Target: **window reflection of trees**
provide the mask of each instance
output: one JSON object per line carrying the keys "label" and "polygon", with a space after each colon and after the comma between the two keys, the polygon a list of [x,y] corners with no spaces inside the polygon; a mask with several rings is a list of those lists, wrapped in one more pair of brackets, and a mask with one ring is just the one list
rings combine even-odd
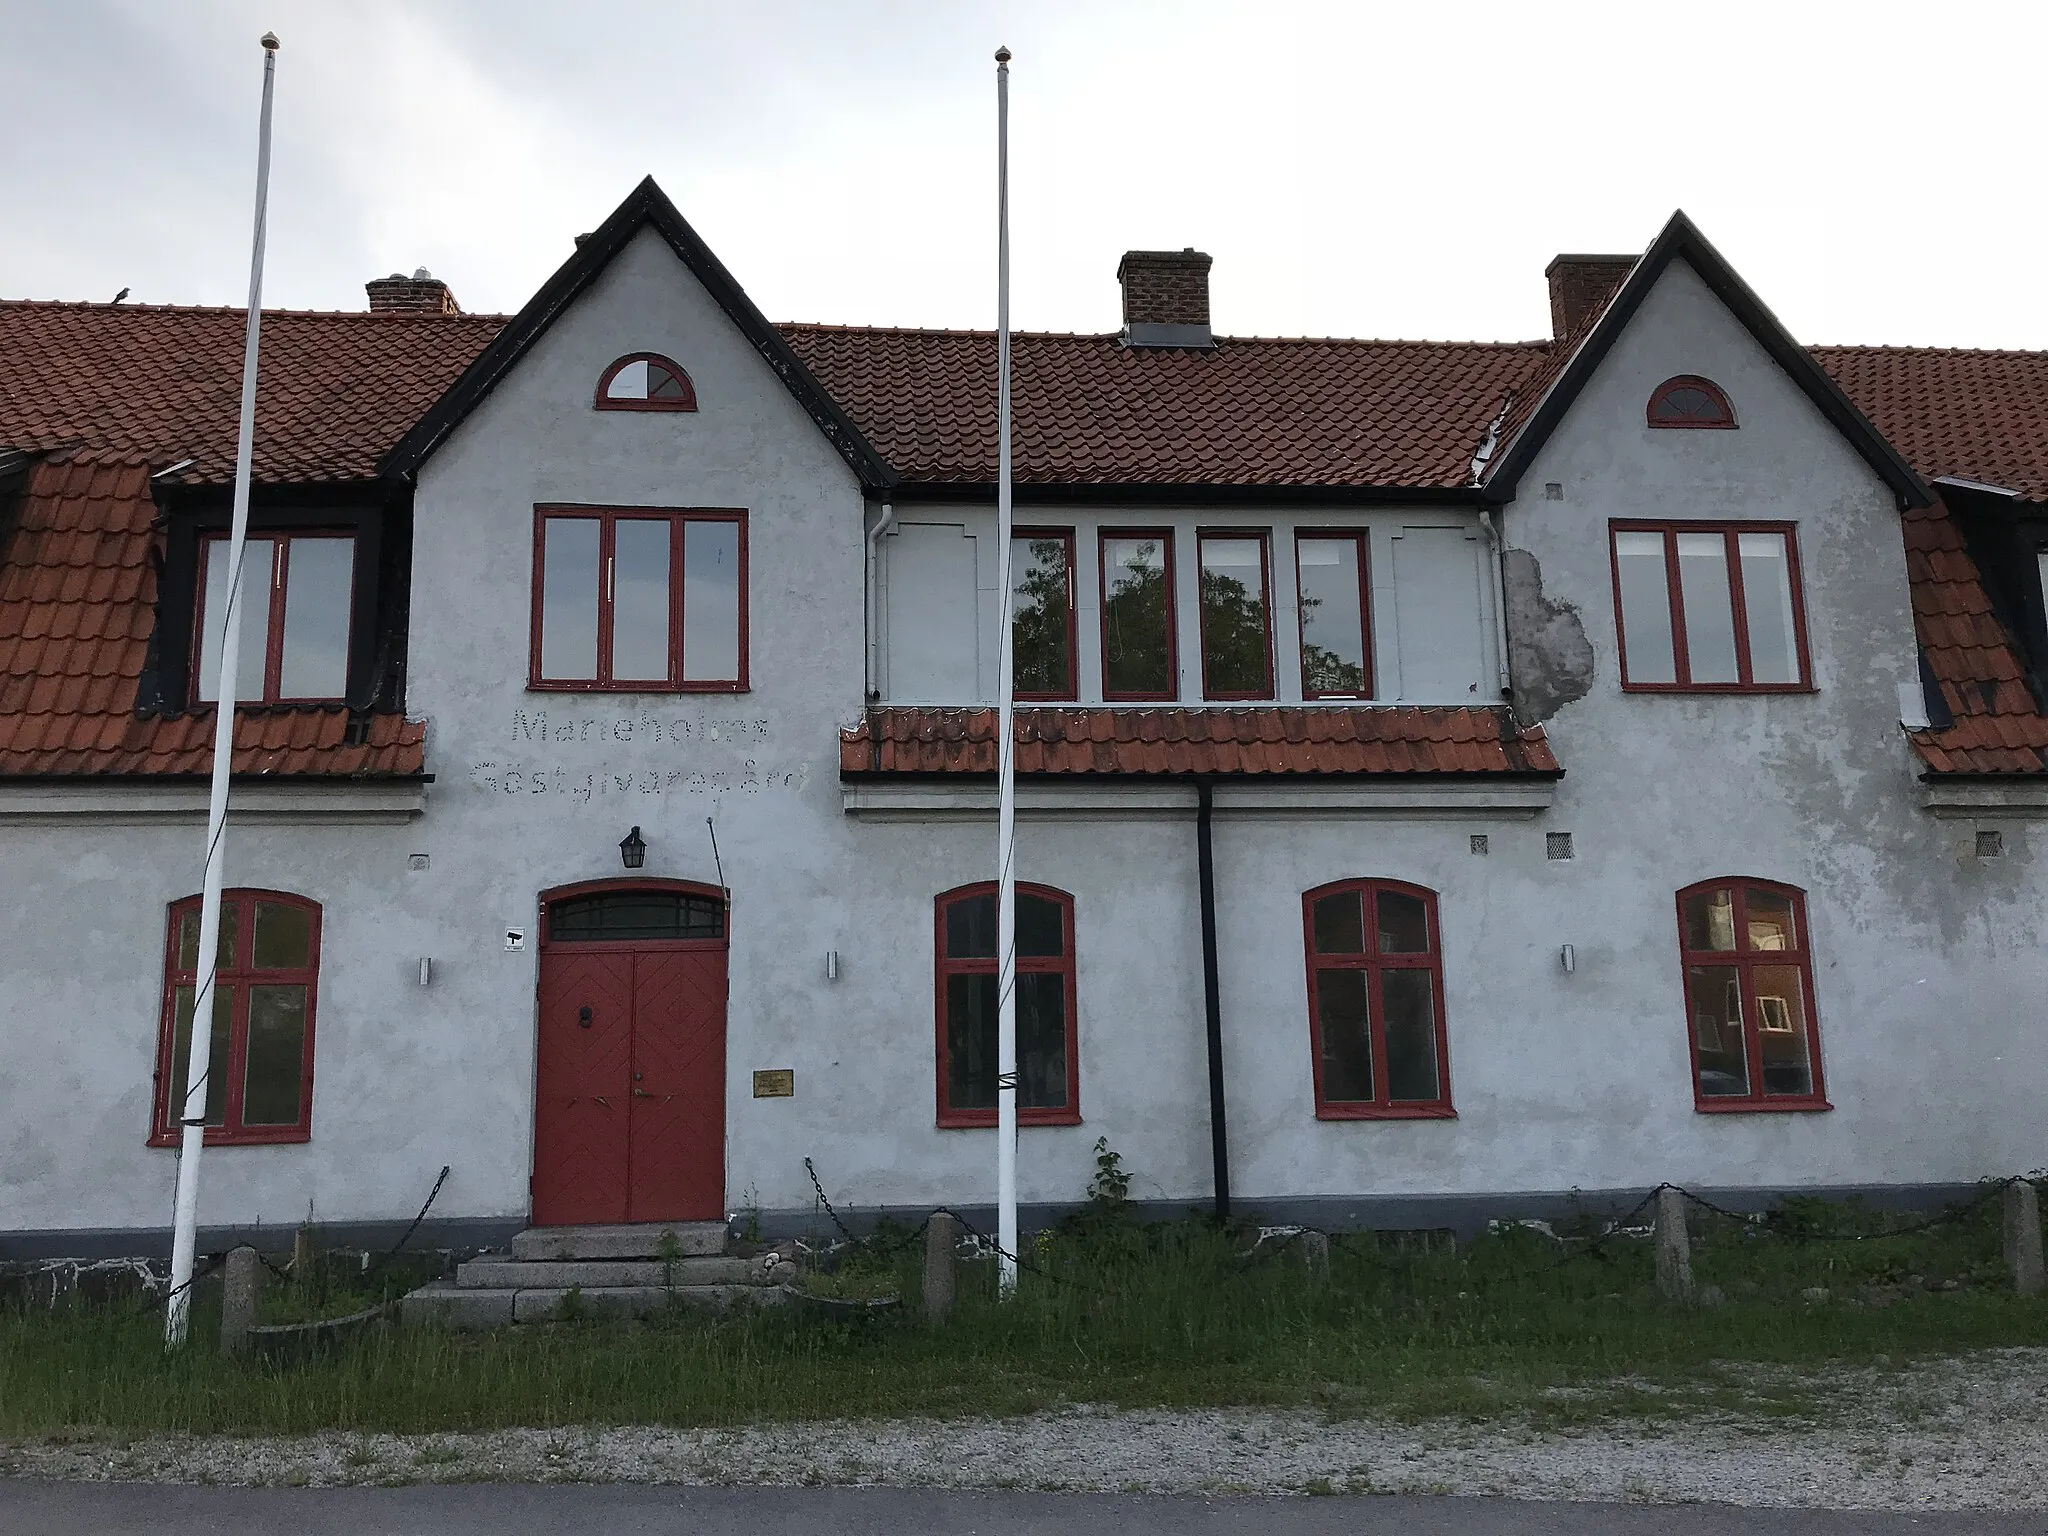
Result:
{"label": "window reflection of trees", "polygon": [[1265,601],[1263,595],[1240,578],[1205,566],[1200,575],[1205,690],[1212,695],[1239,694],[1264,694],[1270,691]]}
{"label": "window reflection of trees", "polygon": [[1304,594],[1299,598],[1304,636],[1301,646],[1304,692],[1311,694],[1365,694],[1368,690],[1363,663],[1346,660],[1335,651],[1306,637],[1318,622],[1317,612],[1328,600]]}
{"label": "window reflection of trees", "polygon": [[1104,603],[1104,647],[1107,691],[1114,694],[1169,693],[1172,686],[1167,573],[1160,540],[1106,540],[1106,551],[1117,554],[1117,574],[1110,579]]}
{"label": "window reflection of trees", "polygon": [[1071,607],[1067,539],[1063,537],[1020,538],[1013,542],[1012,617],[1013,680],[1016,693],[1071,697],[1073,692],[1070,619]]}

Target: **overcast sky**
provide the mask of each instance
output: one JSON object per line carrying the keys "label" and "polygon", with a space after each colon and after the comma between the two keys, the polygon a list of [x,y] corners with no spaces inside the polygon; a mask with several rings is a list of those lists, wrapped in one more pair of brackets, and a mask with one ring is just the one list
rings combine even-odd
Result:
{"label": "overcast sky", "polygon": [[1803,340],[2048,348],[2048,225],[2040,86],[2048,6],[1959,4],[1641,3],[1205,3],[1201,0],[601,3],[596,0],[0,0],[0,296],[238,304],[245,290],[262,30],[281,35],[267,304],[361,309],[366,278],[427,265],[473,310],[515,310],[642,175],[652,173],[771,318],[986,328],[994,320],[994,47],[1012,47],[1014,312],[1020,327],[1106,332],[1119,324],[1114,266],[1125,248],[1194,245],[1213,254],[1213,317],[1221,332],[1512,339],[1548,334],[1543,265],[1558,251],[1639,251],[1682,206]]}

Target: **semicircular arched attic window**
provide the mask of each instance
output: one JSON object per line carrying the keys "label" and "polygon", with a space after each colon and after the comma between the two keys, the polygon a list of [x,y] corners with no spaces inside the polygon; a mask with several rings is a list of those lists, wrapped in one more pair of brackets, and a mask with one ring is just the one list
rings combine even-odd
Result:
{"label": "semicircular arched attic window", "polygon": [[1731,429],[1737,426],[1731,406],[1724,392],[1710,380],[1696,376],[1676,376],[1659,385],[1650,398],[1647,410],[1648,426],[1663,428],[1710,428]]}
{"label": "semicircular arched attic window", "polygon": [[697,403],[693,385],[681,366],[659,354],[643,353],[624,356],[608,367],[598,383],[595,402],[597,409],[685,411],[696,411]]}

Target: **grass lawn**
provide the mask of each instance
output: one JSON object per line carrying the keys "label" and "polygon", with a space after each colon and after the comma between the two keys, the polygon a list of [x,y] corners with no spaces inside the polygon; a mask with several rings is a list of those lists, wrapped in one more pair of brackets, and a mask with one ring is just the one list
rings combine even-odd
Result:
{"label": "grass lawn", "polygon": [[[168,1359],[160,1346],[161,1311],[130,1304],[0,1313],[0,1437],[189,1432],[290,1433],[329,1429],[417,1432],[636,1423],[694,1426],[860,1415],[1015,1413],[1078,1401],[1131,1406],[1309,1405],[1335,1415],[1517,1417],[1555,1425],[1621,1414],[1687,1415],[1727,1408],[1751,1415],[1826,1416],[1831,1396],[1807,1379],[1819,1367],[1898,1367],[1916,1357],[2048,1342],[2048,1299],[2015,1297],[2001,1271],[1996,1200],[1961,1221],[1912,1235],[1822,1241],[1811,1234],[1882,1225],[1850,1209],[1797,1206],[1762,1226],[1715,1219],[1696,1229],[1695,1277],[1724,1295],[1714,1306],[1677,1308],[1656,1295],[1648,1242],[1623,1237],[1590,1247],[1511,1230],[1450,1251],[1351,1238],[1334,1241],[1327,1276],[1284,1254],[1245,1260],[1246,1239],[1195,1220],[1145,1229],[1111,1219],[1040,1242],[1014,1302],[996,1301],[992,1265],[964,1264],[959,1305],[943,1326],[903,1311],[846,1324],[781,1309],[712,1319],[686,1310],[656,1322],[529,1325],[481,1336],[391,1326],[302,1365],[223,1361],[213,1349],[214,1318],[197,1308],[194,1347]],[[912,1242],[893,1253],[855,1253],[838,1282],[893,1270],[901,1295],[914,1301],[921,1250]]]}

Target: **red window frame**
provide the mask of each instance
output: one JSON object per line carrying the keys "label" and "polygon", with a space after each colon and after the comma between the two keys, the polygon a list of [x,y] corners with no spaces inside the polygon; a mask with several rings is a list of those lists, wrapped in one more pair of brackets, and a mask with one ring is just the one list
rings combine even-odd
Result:
{"label": "red window frame", "polygon": [[[1197,527],[1196,532],[1197,632],[1202,674],[1204,701],[1249,701],[1272,700],[1275,688],[1275,633],[1273,619],[1273,584],[1270,529],[1261,528]],[[1260,552],[1264,630],[1265,682],[1257,691],[1212,690],[1209,680],[1209,652],[1206,629],[1206,613],[1201,600],[1202,555],[1205,542],[1212,539],[1251,539],[1257,542]]]}
{"label": "red window frame", "polygon": [[[274,552],[269,580],[263,692],[261,698],[236,700],[239,707],[279,703],[343,703],[356,642],[356,602],[360,579],[356,533],[353,529],[324,530],[308,529],[279,530],[251,529],[249,538],[270,541]],[[285,613],[292,543],[317,540],[339,540],[350,545],[349,637],[345,644],[344,693],[331,696],[284,696],[281,692]],[[202,536],[199,541],[193,601],[194,611],[188,689],[191,705],[208,709],[219,701],[201,699],[202,673],[206,629],[209,552],[213,545],[228,542],[230,535],[216,533]],[[249,658],[241,657],[237,667],[246,668]]]}
{"label": "red window frame", "polygon": [[[1323,1120],[1454,1118],[1437,894],[1426,887],[1389,879],[1353,879],[1329,883],[1303,893],[1302,914],[1309,1028],[1316,1117]],[[1371,1101],[1333,1101],[1325,1097],[1321,1024],[1317,1014],[1317,974],[1330,968],[1366,971],[1368,1023],[1375,1098]],[[1437,1099],[1392,1101],[1387,1058],[1382,980],[1385,970],[1422,969],[1431,972],[1439,1094]],[[1396,893],[1421,899],[1429,935],[1429,950],[1422,954],[1381,954],[1374,903],[1380,892]],[[1314,910],[1317,901],[1351,891],[1359,894],[1366,946],[1361,954],[1320,954],[1315,947]]]}
{"label": "red window frame", "polygon": [[[535,506],[528,688],[532,691],[656,693],[736,693],[750,690],[749,544],[747,511],[736,508],[682,508],[545,504]],[[613,556],[617,521],[664,521],[670,522],[669,603],[669,672],[666,680],[611,680],[613,595],[603,577]],[[545,533],[551,518],[599,522],[597,673],[596,679],[545,678],[541,675],[545,580]],[[684,680],[684,526],[692,521],[733,523],[737,528],[737,678],[733,680]]]}
{"label": "red window frame", "polygon": [[[1811,941],[1803,890],[1786,884],[1750,877],[1729,876],[1700,881],[1675,893],[1680,955],[1679,976],[1696,1112],[1706,1113],[1805,1112],[1833,1109],[1826,1097],[1811,959]],[[1693,1028],[1688,972],[1695,964],[1736,968],[1750,1093],[1742,1095],[1705,1095],[1700,1090],[1699,1044]],[[1760,1017],[1752,973],[1758,967],[1796,967],[1800,977],[1811,1091],[1805,1094],[1772,1094],[1764,1087],[1761,1032],[1753,1021]],[[1724,888],[1733,889],[1733,932],[1738,947],[1732,951],[1692,950],[1687,943],[1686,904],[1689,897]],[[1748,893],[1760,890],[1788,898],[1800,947],[1788,951],[1751,949],[1747,921]]]}
{"label": "red window frame", "polygon": [[[1610,568],[1622,689],[1629,692],[1738,693],[1814,693],[1803,593],[1803,580],[1795,522],[1734,522],[1673,520],[1611,520],[1609,524]],[[1692,683],[1675,537],[1679,533],[1718,533],[1723,535],[1738,672],[1738,681]],[[1741,533],[1771,533],[1785,536],[1795,645],[1801,679],[1790,684],[1748,681],[1752,674],[1748,617],[1737,540]],[[1628,638],[1623,610],[1616,534],[1632,532],[1662,534],[1676,679],[1669,682],[1641,682],[1630,680],[1627,655]]]}
{"label": "red window frame", "polygon": [[[939,893],[934,904],[936,1123],[940,1129],[995,1127],[999,1112],[994,1108],[953,1109],[947,1098],[949,1078],[947,996],[950,975],[989,975],[998,973],[998,956],[952,959],[946,955],[946,920],[948,908],[957,901],[996,895],[996,882],[977,882]],[[1018,1107],[1019,1126],[1076,1125],[1082,1123],[1079,1101],[1078,1036],[1074,902],[1071,894],[1049,886],[1018,882],[1015,892],[1053,902],[1060,908],[1063,932],[1061,957],[1017,956],[1017,974],[1052,973],[1062,974],[1066,1028],[1066,1104],[1058,1107]]]}
{"label": "red window frame", "polygon": [[[696,412],[698,408],[693,381],[682,367],[666,356],[651,352],[636,352],[619,357],[605,369],[596,386],[594,404],[598,410]],[[611,382],[622,369],[636,362],[657,364],[670,372],[682,387],[682,396],[657,399],[612,399],[607,394]]]}
{"label": "red window frame", "polygon": [[[1069,687],[1062,691],[1017,690],[1013,694],[1018,701],[1039,702],[1072,702],[1078,698],[1078,620],[1075,589],[1075,561],[1076,549],[1075,530],[1071,527],[1012,527],[1012,540],[1060,540],[1064,543],[1067,596],[1066,641]],[[1014,589],[1015,575],[1013,568],[1012,583]],[[1014,604],[1014,590],[1010,599]]]}
{"label": "red window frame", "polygon": [[1369,700],[1376,697],[1376,672],[1373,648],[1369,530],[1363,529],[1297,527],[1294,532],[1298,649],[1306,648],[1305,617],[1300,604],[1300,545],[1305,540],[1349,540],[1356,545],[1363,666],[1367,686],[1360,692],[1336,692],[1310,689],[1307,684],[1307,668],[1301,667],[1303,699]]}
{"label": "red window frame", "polygon": [[[227,1061],[209,1060],[209,1072],[225,1072],[224,1125],[207,1127],[203,1133],[206,1146],[298,1143],[310,1140],[322,912],[319,903],[292,893],[258,888],[236,888],[222,892],[222,901],[235,903],[237,919],[232,951],[238,964],[216,970],[216,987],[234,986]],[[245,1126],[241,1122],[247,1060],[249,989],[252,984],[304,985],[307,993],[300,1085],[300,1120],[294,1125]],[[202,896],[194,895],[169,904],[151,1129],[147,1145],[172,1148],[181,1144],[180,1107],[168,1103],[178,1064],[174,1063],[176,990],[180,985],[196,987],[197,969],[180,968],[179,939],[183,918],[200,910]],[[253,926],[258,901],[300,909],[309,915],[308,962],[302,969],[259,969],[254,966]],[[192,1029],[211,1026],[195,1011]]]}
{"label": "red window frame", "polygon": [[[1647,426],[1652,428],[1688,430],[1701,429],[1735,429],[1738,425],[1730,403],[1724,391],[1712,381],[1700,376],[1681,375],[1665,380],[1652,391],[1645,408]],[[1695,390],[1707,394],[1719,416],[1712,418],[1658,419],[1656,413],[1659,403],[1678,389]]]}
{"label": "red window frame", "polygon": [[[1173,530],[1169,528],[1104,528],[1098,530],[1097,545],[1100,657],[1104,701],[1112,702],[1171,702],[1179,697],[1179,664],[1177,647],[1178,613]],[[1109,687],[1108,569],[1104,554],[1106,543],[1111,539],[1155,539],[1160,542],[1165,583],[1167,688],[1162,691],[1115,691]]]}

